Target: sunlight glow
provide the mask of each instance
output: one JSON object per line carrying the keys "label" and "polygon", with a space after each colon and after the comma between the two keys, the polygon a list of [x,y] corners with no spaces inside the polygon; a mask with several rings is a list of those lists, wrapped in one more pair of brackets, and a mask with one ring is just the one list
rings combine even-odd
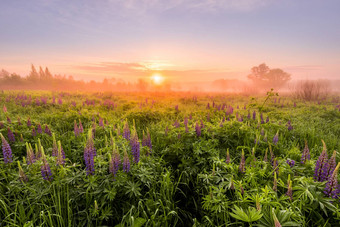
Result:
{"label": "sunlight glow", "polygon": [[164,81],[164,77],[160,74],[159,73],[152,75],[151,80],[152,78],[152,80],[155,84],[159,85]]}

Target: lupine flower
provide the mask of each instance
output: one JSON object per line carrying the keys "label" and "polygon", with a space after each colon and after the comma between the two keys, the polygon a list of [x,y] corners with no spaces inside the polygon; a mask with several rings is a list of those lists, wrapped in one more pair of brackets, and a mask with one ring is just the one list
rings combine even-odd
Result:
{"label": "lupine flower", "polygon": [[38,139],[38,144],[35,144],[35,153],[36,151],[35,155],[37,159],[40,159],[42,155],[42,147],[40,139]]}
{"label": "lupine flower", "polygon": [[240,185],[240,189],[242,197],[244,194],[244,189],[241,183]]}
{"label": "lupine flower", "polygon": [[333,172],[336,167],[336,151],[333,151],[333,153],[331,157],[328,162],[328,168],[326,176],[327,176],[327,179],[331,176]]}
{"label": "lupine flower", "polygon": [[53,179],[51,170],[49,165],[46,159],[43,148],[42,149],[42,159],[43,163],[41,167],[41,174],[44,180],[46,180],[50,182]]}
{"label": "lupine flower", "polygon": [[265,123],[263,118],[263,114],[262,113],[260,114],[261,124],[264,124]]}
{"label": "lupine flower", "polygon": [[129,127],[127,120],[126,122],[123,129],[123,138],[127,139],[125,140],[130,140],[130,133],[131,135]]}
{"label": "lupine flower", "polygon": [[80,131],[77,124],[77,122],[75,119],[74,124],[74,132],[76,138],[80,133]]}
{"label": "lupine flower", "polygon": [[63,103],[61,98],[58,99],[58,104],[61,105],[63,104],[61,103]]}
{"label": "lupine flower", "polygon": [[229,186],[230,190],[235,190],[234,181],[233,180],[233,176],[231,176],[230,183],[230,188]]}
{"label": "lupine flower", "polygon": [[254,109],[253,114],[253,120],[257,119],[256,118],[256,111]]}
{"label": "lupine flower", "polygon": [[286,162],[291,168],[294,167],[295,163],[295,161],[293,160],[287,160]]}
{"label": "lupine flower", "polygon": [[94,158],[96,155],[96,150],[94,146],[94,143],[92,135],[92,130],[89,130],[87,143],[86,144],[84,151],[84,157],[86,168],[87,175],[94,175],[95,170],[94,167]]}
{"label": "lupine flower", "polygon": [[310,160],[310,155],[308,147],[307,140],[305,140],[305,148],[303,150],[301,157],[301,163],[304,164],[305,164],[307,160]]}
{"label": "lupine flower", "polygon": [[114,179],[119,169],[119,167],[121,163],[120,157],[119,153],[116,148],[113,149],[112,158],[110,154],[109,156],[109,172],[113,175]]}
{"label": "lupine flower", "polygon": [[34,152],[31,146],[31,145],[26,142],[27,159],[27,164],[30,165],[36,162],[36,160]]}
{"label": "lupine flower", "polygon": [[289,131],[293,130],[293,126],[291,125],[291,121],[289,120],[286,125]]}
{"label": "lupine flower", "polygon": [[267,116],[266,121],[267,124],[269,121],[269,116]]}
{"label": "lupine flower", "polygon": [[18,117],[18,124],[19,126],[22,125],[20,117]]}
{"label": "lupine flower", "polygon": [[274,172],[274,176],[273,187],[273,191],[277,192],[277,176],[276,172]]}
{"label": "lupine flower", "polygon": [[82,123],[80,119],[79,120],[79,133],[83,133],[84,131]]}
{"label": "lupine flower", "polygon": [[65,157],[65,154],[63,150],[62,151],[62,147],[60,141],[58,141],[58,146],[57,161],[57,165],[64,165],[65,163],[65,159],[64,161]]}
{"label": "lupine flower", "polygon": [[274,137],[273,140],[273,144],[276,145],[277,145],[279,139],[278,132],[277,132]]}
{"label": "lupine flower", "polygon": [[229,164],[230,163],[230,159],[229,148],[227,150],[226,159],[226,163]]}
{"label": "lupine flower", "polygon": [[7,108],[4,104],[3,106],[3,112],[6,113],[7,112]]}
{"label": "lupine flower", "polygon": [[277,217],[276,216],[275,211],[274,213],[274,208],[272,208],[273,219],[274,221],[275,227],[281,227],[281,225]]}
{"label": "lupine flower", "polygon": [[31,127],[32,124],[31,123],[30,117],[29,119],[28,117],[27,123],[27,127]]}
{"label": "lupine flower", "polygon": [[289,198],[291,202],[293,199],[292,183],[292,182],[293,181],[289,180],[289,184],[288,189],[286,193],[286,194]]}
{"label": "lupine flower", "polygon": [[13,133],[9,127],[8,128],[8,138],[10,142],[15,142],[15,137]]}
{"label": "lupine flower", "polygon": [[[143,131],[143,135],[142,146],[146,146],[148,147],[150,152],[152,151],[152,146],[151,137],[149,131],[150,130],[147,130],[146,136]],[[149,152],[146,154],[149,155]]]}
{"label": "lupine flower", "polygon": [[318,159],[316,163],[314,175],[314,179],[317,181],[321,182],[326,180],[327,179],[327,175],[326,175],[328,171],[328,155],[326,150],[326,146],[323,140],[322,139],[323,146],[323,150]]}
{"label": "lupine flower", "polygon": [[249,110],[248,113],[247,118],[250,119],[251,119],[251,115]]}
{"label": "lupine flower", "polygon": [[131,140],[130,139],[131,150],[133,157],[133,161],[136,163],[138,163],[140,158],[140,145],[138,137],[138,135],[135,128],[134,129],[134,130]]}
{"label": "lupine flower", "polygon": [[175,107],[175,111],[179,111],[178,106],[177,104]]}
{"label": "lupine flower", "polygon": [[37,134],[37,133],[34,127],[32,129],[32,135],[34,138]]}
{"label": "lupine flower", "polygon": [[201,128],[199,124],[198,123],[197,121],[195,128],[196,134],[199,138],[201,135]]}
{"label": "lupine flower", "polygon": [[99,118],[99,123],[98,123],[100,127],[104,127],[104,123],[102,118],[100,116]]}
{"label": "lupine flower", "polygon": [[12,161],[12,152],[11,148],[9,144],[0,132],[0,136],[2,141],[2,149],[4,160],[4,162],[5,164],[12,163],[13,159]]}
{"label": "lupine flower", "polygon": [[242,173],[246,172],[245,171],[245,158],[244,151],[242,148],[241,161],[240,159],[239,171]]}
{"label": "lupine flower", "polygon": [[338,171],[338,170],[340,166],[340,161],[334,170],[332,174],[329,178],[326,184],[326,186],[324,192],[326,196],[334,198],[334,199],[339,197],[339,187],[337,179]]}
{"label": "lupine flower", "polygon": [[42,128],[40,124],[41,123],[38,123],[37,128],[37,133],[42,134]]}
{"label": "lupine flower", "polygon": [[19,175],[19,180],[23,183],[24,183],[28,182],[28,178],[24,172],[20,164],[20,161],[16,162],[18,163]]}
{"label": "lupine flower", "polygon": [[7,121],[10,125],[11,123],[11,118],[10,120],[9,116],[7,116]]}
{"label": "lupine flower", "polygon": [[130,161],[127,153],[125,149],[124,151],[124,155],[123,164],[123,171],[127,173],[130,171]]}
{"label": "lupine flower", "polygon": [[49,125],[45,125],[45,130],[44,131],[47,135],[51,136],[52,134],[48,126]]}
{"label": "lupine flower", "polygon": [[273,166],[272,164],[273,168],[273,171],[276,172],[277,176],[279,172],[278,160],[275,158],[273,161]]}

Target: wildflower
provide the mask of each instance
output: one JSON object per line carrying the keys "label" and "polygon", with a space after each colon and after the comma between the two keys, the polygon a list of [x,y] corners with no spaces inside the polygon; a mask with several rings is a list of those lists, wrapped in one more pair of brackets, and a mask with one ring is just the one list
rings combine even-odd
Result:
{"label": "wildflower", "polygon": [[131,147],[131,151],[134,159],[132,160],[136,163],[138,163],[140,158],[140,144],[138,139],[138,135],[135,128],[134,127],[134,132],[130,142]]}
{"label": "wildflower", "polygon": [[291,168],[294,167],[295,163],[295,161],[293,160],[287,160],[286,162]]}
{"label": "wildflower", "polygon": [[130,133],[131,135],[129,127],[127,120],[126,122],[123,129],[123,138],[127,139],[125,140],[130,140]]}
{"label": "wildflower", "polygon": [[58,145],[57,160],[57,165],[64,165],[65,163],[65,159],[64,161],[65,157],[65,154],[63,150],[62,151],[62,147],[60,141],[58,141]]}
{"label": "wildflower", "polygon": [[30,117],[29,119],[28,117],[27,123],[27,127],[31,127],[32,124],[31,123]]}
{"label": "wildflower", "polygon": [[253,114],[253,120],[257,119],[256,118],[256,111],[254,109]]}
{"label": "wildflower", "polygon": [[272,208],[273,219],[274,221],[275,227],[281,227],[281,225],[277,217],[276,216],[275,211],[274,213],[274,208]]}
{"label": "wildflower", "polygon": [[275,158],[273,161],[272,167],[273,165],[273,171],[276,172],[277,175],[279,173],[278,160]]}
{"label": "wildflower", "polygon": [[8,138],[10,142],[15,142],[15,137],[13,133],[9,127],[8,128]]}
{"label": "wildflower", "polygon": [[[142,146],[147,146],[147,148],[148,146],[150,153],[152,149],[151,137],[149,131],[148,129],[146,135],[145,135],[143,131],[143,135]],[[149,152],[146,154],[149,155]]]}
{"label": "wildflower", "polygon": [[37,159],[40,159],[42,155],[42,147],[40,139],[38,139],[38,144],[35,144],[35,150],[36,154],[35,155]]}
{"label": "wildflower", "polygon": [[18,124],[19,126],[22,125],[20,117],[18,117]]}
{"label": "wildflower", "polygon": [[130,171],[130,161],[127,153],[125,149],[124,151],[124,155],[123,164],[123,171],[127,173]]}
{"label": "wildflower", "polygon": [[24,172],[20,164],[20,161],[16,162],[18,163],[19,173],[19,180],[23,183],[28,182],[28,178]]}
{"label": "wildflower", "polygon": [[46,159],[43,148],[42,149],[42,159],[43,163],[41,167],[41,174],[44,180],[51,181],[53,179],[51,170],[49,165]]}
{"label": "wildflower", "polygon": [[302,151],[301,162],[302,164],[306,164],[304,163],[308,160],[310,160],[310,153],[307,142],[305,139],[305,146],[303,152]]}
{"label": "wildflower", "polygon": [[276,145],[277,145],[279,139],[278,134],[278,132],[277,132],[274,137],[273,140],[273,144]]}
{"label": "wildflower", "polygon": [[244,151],[242,148],[241,162],[240,160],[239,171],[242,173],[246,172],[245,171],[245,160]]}
{"label": "wildflower", "polygon": [[286,194],[289,198],[291,202],[293,199],[292,183],[292,182],[293,181],[289,180],[289,184],[288,189],[286,193]]}
{"label": "wildflower", "polygon": [[289,131],[293,130],[293,126],[291,125],[291,121],[289,120],[286,125]]}
{"label": "wildflower", "polygon": [[80,119],[79,120],[79,133],[83,133],[84,131],[82,123]]}
{"label": "wildflower", "polygon": [[328,167],[326,175],[327,177],[327,179],[331,176],[333,172],[336,167],[336,151],[333,151],[333,153],[331,157],[328,162],[328,166],[326,167]]}
{"label": "wildflower", "polygon": [[45,125],[45,130],[44,131],[47,135],[51,136],[52,134],[48,126],[49,125]]}
{"label": "wildflower", "polygon": [[230,163],[230,159],[229,148],[227,150],[226,159],[226,163],[229,164]]}
{"label": "wildflower", "polygon": [[317,181],[321,182],[326,180],[327,178],[326,173],[327,175],[328,165],[328,156],[326,150],[326,146],[323,140],[322,139],[323,146],[323,150],[318,159],[316,163],[314,175],[314,179]]}
{"label": "wildflower", "polygon": [[118,153],[116,146],[113,150],[112,154],[112,158],[110,154],[109,156],[109,172],[113,175],[114,179],[119,169],[119,167],[121,163],[119,152]]}
{"label": "wildflower", "polygon": [[340,166],[340,161],[334,170],[332,174],[329,178],[326,184],[326,186],[324,192],[328,197],[330,197],[334,198],[334,199],[339,197],[339,192],[338,188],[339,188],[338,182],[337,180],[338,170]]}
{"label": "wildflower", "polygon": [[261,124],[264,124],[265,123],[263,118],[263,114],[262,113],[260,114]]}
{"label": "wildflower", "polygon": [[63,102],[61,98],[58,99],[58,104],[61,105],[62,105]]}
{"label": "wildflower", "polygon": [[34,138],[37,134],[37,133],[34,127],[32,129],[32,135]]}
{"label": "wildflower", "polygon": [[87,175],[94,175],[95,170],[94,167],[94,158],[96,155],[96,151],[94,145],[94,143],[92,135],[92,130],[89,130],[88,138],[84,151],[84,157],[86,168]]}
{"label": "wildflower", "polygon": [[98,122],[99,126],[104,127],[104,123],[102,118],[100,116],[99,119],[99,124]]}
{"label": "wildflower", "polygon": [[10,120],[9,116],[7,116],[7,121],[10,125],[11,123],[11,118]]}
{"label": "wildflower", "polygon": [[31,146],[31,145],[26,142],[27,159],[27,164],[29,165],[33,164],[36,160],[34,152]]}
{"label": "wildflower", "polygon": [[250,119],[251,119],[250,111],[248,111],[248,113],[247,118]]}
{"label": "wildflower", "polygon": [[6,113],[7,112],[7,108],[4,104],[3,106],[3,112]]}
{"label": "wildflower", "polygon": [[11,148],[9,144],[0,132],[0,136],[2,141],[2,150],[4,159],[4,163],[6,164],[8,163],[12,163],[12,152]]}
{"label": "wildflower", "polygon": [[195,128],[196,134],[199,138],[201,135],[201,128],[199,124],[198,123],[197,121]]}
{"label": "wildflower", "polygon": [[37,128],[37,133],[42,134],[42,128],[40,123],[38,123]]}

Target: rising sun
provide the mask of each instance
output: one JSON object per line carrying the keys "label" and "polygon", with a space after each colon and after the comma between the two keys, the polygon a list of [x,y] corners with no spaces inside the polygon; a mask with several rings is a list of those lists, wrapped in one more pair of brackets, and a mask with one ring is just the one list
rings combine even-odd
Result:
{"label": "rising sun", "polygon": [[155,84],[159,85],[163,82],[164,78],[162,75],[158,74],[154,74],[154,76],[153,74],[151,78],[152,80]]}

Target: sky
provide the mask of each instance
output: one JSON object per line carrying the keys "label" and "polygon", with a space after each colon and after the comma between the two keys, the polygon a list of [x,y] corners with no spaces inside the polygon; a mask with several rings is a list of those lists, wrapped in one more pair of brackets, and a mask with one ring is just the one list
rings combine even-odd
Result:
{"label": "sky", "polygon": [[293,79],[340,79],[340,0],[334,0],[71,0],[0,0],[0,68],[26,76],[29,72],[32,65],[46,67],[54,74],[71,75],[77,79],[92,80],[101,80],[105,78],[115,78],[130,82],[149,77],[157,72],[170,81],[183,82],[211,81],[218,79],[245,79],[251,68],[265,62],[270,68],[280,68],[291,74]]}

